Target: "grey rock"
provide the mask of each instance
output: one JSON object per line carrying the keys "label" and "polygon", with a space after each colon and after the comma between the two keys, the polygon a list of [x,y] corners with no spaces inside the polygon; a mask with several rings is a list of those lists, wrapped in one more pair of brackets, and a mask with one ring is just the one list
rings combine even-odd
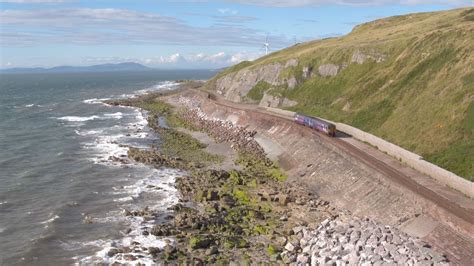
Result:
{"label": "grey rock", "polygon": [[298,60],[296,59],[289,59],[286,63],[284,67],[285,68],[294,67],[298,65]]}
{"label": "grey rock", "polygon": [[298,234],[300,232],[304,229],[304,226],[297,226],[292,229],[294,233],[294,234]]}
{"label": "grey rock", "polygon": [[325,64],[318,67],[318,72],[320,76],[325,77],[329,77],[336,76],[338,73],[340,69],[341,68],[337,65],[333,64]]}
{"label": "grey rock", "polygon": [[302,77],[303,79],[307,79],[311,77],[312,75],[312,66],[306,66],[308,67],[303,67],[302,72]]}
{"label": "grey rock", "polygon": [[290,242],[289,242],[285,245],[285,249],[290,252],[293,252],[295,250],[295,246]]}
{"label": "grey rock", "polygon": [[217,246],[211,246],[210,248],[206,250],[205,254],[208,255],[213,255],[218,253],[218,249]]}
{"label": "grey rock", "polygon": [[305,254],[301,254],[297,256],[297,263],[300,264],[305,264],[309,263],[310,259],[309,255]]}
{"label": "grey rock", "polygon": [[313,246],[311,245],[307,245],[303,247],[302,252],[307,254],[311,254],[310,253],[313,248]]}

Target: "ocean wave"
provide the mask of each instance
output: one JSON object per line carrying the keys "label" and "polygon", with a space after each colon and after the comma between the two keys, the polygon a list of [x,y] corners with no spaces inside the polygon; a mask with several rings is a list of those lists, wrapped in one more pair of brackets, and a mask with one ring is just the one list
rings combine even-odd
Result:
{"label": "ocean wave", "polygon": [[180,83],[172,81],[163,81],[165,82],[160,82],[160,83],[145,89],[139,90],[136,93],[139,95],[145,94],[150,92],[168,90],[172,90],[176,88]]}
{"label": "ocean wave", "polygon": [[117,119],[121,119],[123,117],[123,113],[121,112],[118,112],[114,113],[108,113],[104,114],[105,117],[110,118]]}
{"label": "ocean wave", "polygon": [[85,247],[95,246],[96,247],[102,247],[107,245],[108,243],[109,242],[101,239],[87,242],[71,241],[66,242],[60,241],[60,246],[63,250],[70,251],[74,251],[79,250]]}
{"label": "ocean wave", "polygon": [[48,228],[50,224],[54,222],[56,220],[60,218],[60,216],[56,215],[55,215],[51,218],[49,218],[49,219],[39,223],[41,224],[45,224],[45,228]]}
{"label": "ocean wave", "polygon": [[95,98],[91,98],[93,99],[87,99],[82,101],[83,103],[90,104],[102,104],[107,105],[104,101],[112,99],[110,98],[99,98],[101,99]]}
{"label": "ocean wave", "polygon": [[100,136],[96,138],[93,142],[87,142],[83,144],[84,149],[94,150],[93,157],[89,159],[96,164],[99,164],[111,166],[117,166],[123,164],[116,159],[126,159],[129,148],[120,144],[119,145],[119,140],[126,136],[122,134],[117,135],[105,136]]}
{"label": "ocean wave", "polygon": [[82,131],[78,130],[75,130],[75,133],[78,135],[82,136],[97,135],[103,133],[103,130],[86,130]]}
{"label": "ocean wave", "polygon": [[83,117],[77,116],[67,116],[56,118],[59,120],[61,120],[71,122],[83,122],[93,120],[101,118],[100,117],[96,115],[92,115],[94,116]]}
{"label": "ocean wave", "polygon": [[6,231],[6,228],[2,227],[0,227],[0,233],[2,233]]}
{"label": "ocean wave", "polygon": [[59,120],[70,122],[83,122],[95,120],[112,119],[118,119],[116,120],[123,118],[123,113],[119,112],[115,112],[117,113],[106,113],[102,116],[94,115],[85,117],[77,116],[67,116],[56,118]]}
{"label": "ocean wave", "polygon": [[[94,255],[78,259],[78,265],[99,264],[107,264],[120,263],[127,264],[130,262],[125,259],[128,255],[133,255],[136,259],[134,263],[141,263],[147,265],[155,265],[156,263],[152,255],[146,250],[152,247],[163,249],[167,244],[174,244],[174,238],[158,237],[151,234],[144,234],[144,231],[150,232],[156,223],[156,219],[147,219],[137,216],[124,216],[129,224],[130,231],[120,240],[111,240],[100,246],[103,248]],[[118,188],[112,188],[116,191],[122,190],[127,192],[131,200],[139,200],[141,194],[145,193],[158,194],[162,196],[162,200],[152,202],[156,203],[153,206],[147,205],[151,211],[160,213],[164,217],[169,214],[167,208],[179,202],[177,189],[173,186],[175,178],[184,174],[181,170],[162,168],[164,169],[153,169],[148,177],[138,181],[131,185]],[[131,247],[131,251],[124,253],[118,253],[110,252],[113,248]]]}
{"label": "ocean wave", "polygon": [[32,104],[28,104],[23,107],[29,108],[34,107],[42,107],[42,105]]}

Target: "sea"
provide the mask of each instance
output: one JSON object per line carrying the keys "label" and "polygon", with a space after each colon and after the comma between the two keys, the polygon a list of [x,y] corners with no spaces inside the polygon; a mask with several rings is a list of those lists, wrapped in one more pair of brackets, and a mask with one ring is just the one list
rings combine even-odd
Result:
{"label": "sea", "polygon": [[[17,74],[0,74],[0,265],[74,265],[107,264],[124,261],[124,257],[107,254],[111,247],[120,247],[134,244],[144,251],[149,247],[161,247],[174,240],[158,238],[150,234],[144,236],[143,231],[148,230],[156,223],[163,222],[169,214],[167,209],[179,200],[173,181],[185,172],[178,169],[163,168],[157,169],[127,159],[128,147],[148,148],[160,138],[146,126],[147,113],[136,108],[112,106],[102,103],[108,99],[134,97],[147,92],[173,90],[178,86],[175,80],[192,79],[208,79],[217,73],[210,70],[163,70],[144,72]],[[124,215],[125,211],[139,210],[144,208],[158,211],[164,215],[156,219],[149,220]],[[152,258],[145,252],[131,250],[138,262],[152,264]]]}

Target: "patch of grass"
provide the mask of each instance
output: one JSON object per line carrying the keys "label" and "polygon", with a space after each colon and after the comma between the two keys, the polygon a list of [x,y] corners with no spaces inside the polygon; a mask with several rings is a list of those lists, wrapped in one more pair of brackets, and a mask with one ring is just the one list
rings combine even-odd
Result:
{"label": "patch of grass", "polygon": [[465,135],[471,139],[474,137],[474,102],[471,102],[466,111],[466,114],[462,123],[462,127],[464,131]]}
{"label": "patch of grass", "polygon": [[270,256],[273,255],[277,254],[281,252],[281,248],[280,250],[279,248],[275,246],[270,244],[267,248],[267,252]]}
{"label": "patch of grass", "polygon": [[255,101],[259,101],[263,98],[265,91],[267,91],[271,86],[270,84],[264,81],[260,81],[248,92],[249,93],[245,96]]}
{"label": "patch of grass", "polygon": [[262,160],[253,155],[249,153],[243,152],[239,152],[238,156],[236,160],[236,163],[243,166],[245,174],[251,177],[265,178],[272,179],[278,181],[286,181],[287,177],[276,164],[268,160]]}
{"label": "patch of grass", "polygon": [[[140,102],[137,106],[149,112],[149,125],[159,134],[161,145],[161,151],[168,156],[177,157],[191,165],[201,165],[211,163],[218,163],[222,161],[224,157],[208,153],[204,150],[207,146],[191,136],[191,135],[176,130],[173,128],[180,127],[195,130],[192,125],[186,122],[179,117],[174,109],[170,104],[151,98],[148,101]],[[169,128],[163,128],[156,124],[159,117],[164,117]]]}
{"label": "patch of grass", "polygon": [[275,168],[269,170],[269,172],[271,176],[272,179],[282,182],[284,181],[288,178],[287,175],[282,172],[279,168],[275,167]]}
{"label": "patch of grass", "polygon": [[268,228],[265,226],[258,224],[253,227],[253,231],[255,235],[263,235],[267,234],[267,232]]}
{"label": "patch of grass", "polygon": [[463,85],[468,86],[473,86],[474,84],[474,72],[472,72],[462,77]]}
{"label": "patch of grass", "polygon": [[239,71],[243,69],[252,65],[253,63],[249,61],[243,61],[239,63],[224,70],[223,72],[224,76],[226,73],[234,73]]}
{"label": "patch of grass", "polygon": [[454,173],[467,179],[467,180],[474,181],[474,165],[472,159],[474,156],[474,142],[472,139],[467,143],[459,143],[448,147],[448,148],[432,154],[428,154],[422,155],[426,160],[442,167]]}
{"label": "patch of grass", "polygon": [[365,109],[361,110],[357,114],[353,119],[351,124],[363,130],[369,130],[373,129],[373,126],[383,124],[391,114],[394,108],[388,100],[384,100],[380,102],[373,104]]}
{"label": "patch of grass", "polygon": [[179,158],[190,163],[200,164],[204,164],[209,162],[214,163],[220,162],[223,158],[217,155],[211,154],[205,151],[206,145],[200,142],[188,134],[171,129],[163,129],[158,132],[162,143],[161,150],[166,155]]}
{"label": "patch of grass", "polygon": [[158,114],[162,116],[167,116],[171,114],[173,107],[170,105],[162,101],[153,101],[151,102],[147,102],[138,104],[138,107],[148,111],[152,114]]}
{"label": "patch of grass", "polygon": [[233,195],[236,200],[242,204],[246,205],[250,203],[250,199],[246,191],[235,188],[233,191]]}

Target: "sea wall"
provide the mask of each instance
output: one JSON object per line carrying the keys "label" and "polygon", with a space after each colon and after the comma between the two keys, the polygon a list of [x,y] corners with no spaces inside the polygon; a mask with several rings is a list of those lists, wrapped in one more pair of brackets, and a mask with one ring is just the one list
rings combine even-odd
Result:
{"label": "sea wall", "polygon": [[433,164],[422,159],[422,157],[412,152],[406,150],[400,147],[364,131],[342,123],[335,123],[338,130],[350,135],[359,140],[364,141],[376,147],[380,150],[404,162],[415,169],[433,178],[440,183],[457,190],[474,199],[474,183],[467,180],[455,174]]}
{"label": "sea wall", "polygon": [[282,168],[286,170],[292,180],[296,180],[324,198],[330,201],[338,207],[349,210],[359,216],[366,216],[373,217],[385,224],[400,225],[423,212],[424,207],[431,205],[422,198],[418,197],[409,191],[396,185],[374,170],[354,159],[325,140],[323,136],[315,135],[312,130],[302,127],[296,127],[292,121],[255,112],[240,110],[207,102],[201,104],[201,109],[209,118],[230,121],[239,126],[244,126],[249,130],[254,130],[258,132],[255,138],[271,157],[277,160]]}
{"label": "sea wall", "polygon": [[[327,121],[335,124],[338,130],[350,135],[359,140],[366,142],[384,152],[400,160],[418,171],[428,175],[443,185],[450,187],[463,193],[471,198],[474,198],[474,182],[471,182],[455,174],[426,161],[419,155],[404,149],[396,145],[371,134],[363,131],[359,129],[343,123],[339,123],[324,119]],[[276,108],[266,108],[266,110],[277,114],[293,118],[294,112],[283,110]]]}
{"label": "sea wall", "polygon": [[[297,125],[290,119],[293,113],[283,110],[262,109],[246,108],[242,105],[209,100],[208,94],[195,91],[189,91],[181,96],[192,99],[201,110],[206,119],[228,121],[237,126],[244,127],[248,130],[257,132],[254,138],[272,160],[277,161],[279,165],[289,176],[288,182],[296,183],[305,188],[339,210],[349,210],[351,216],[360,217],[367,217],[382,224],[394,226],[406,233],[426,239],[439,250],[448,255],[449,259],[456,263],[460,263],[462,258],[470,258],[467,254],[471,254],[474,250],[474,241],[469,237],[474,231],[471,223],[455,215],[419,194],[388,177],[380,171],[357,159],[336,140],[316,133],[311,129]],[[449,228],[449,234],[443,233],[444,228]]]}

